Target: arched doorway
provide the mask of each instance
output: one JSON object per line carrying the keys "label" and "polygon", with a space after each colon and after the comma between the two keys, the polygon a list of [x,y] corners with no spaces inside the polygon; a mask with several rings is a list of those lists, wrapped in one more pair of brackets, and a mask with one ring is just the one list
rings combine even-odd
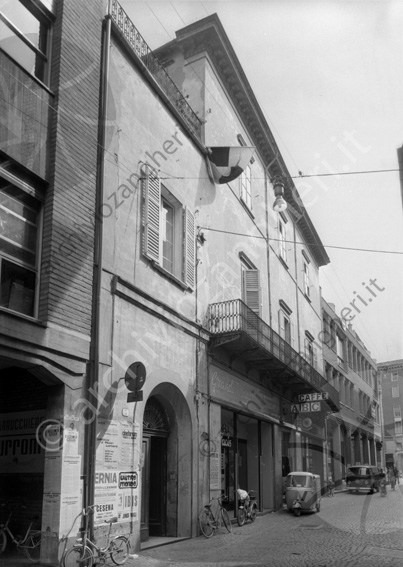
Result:
{"label": "arched doorway", "polygon": [[195,526],[192,521],[193,477],[197,469],[197,463],[192,457],[192,426],[191,413],[186,399],[181,390],[170,382],[165,381],[170,374],[165,370],[158,370],[148,376],[159,383],[152,391],[145,404],[143,416],[143,452],[141,482],[141,542],[145,542],[151,537],[190,537]]}
{"label": "arched doorway", "polygon": [[155,397],[151,397],[146,405],[143,417],[143,436],[142,447],[144,458],[142,481],[141,535],[141,541],[147,541],[150,536],[166,536],[167,474],[167,440],[170,430],[167,414],[163,406]]}

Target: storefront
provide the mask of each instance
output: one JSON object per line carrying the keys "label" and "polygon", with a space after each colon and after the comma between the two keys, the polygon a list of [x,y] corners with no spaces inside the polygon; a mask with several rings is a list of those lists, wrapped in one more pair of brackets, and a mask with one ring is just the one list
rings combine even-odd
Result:
{"label": "storefront", "polygon": [[250,380],[215,364],[210,365],[210,402],[210,444],[216,448],[212,453],[210,460],[210,491],[224,492],[228,497],[227,508],[236,513],[236,489],[255,490],[261,510],[278,509],[281,499],[281,443],[279,434],[280,420],[280,397]]}

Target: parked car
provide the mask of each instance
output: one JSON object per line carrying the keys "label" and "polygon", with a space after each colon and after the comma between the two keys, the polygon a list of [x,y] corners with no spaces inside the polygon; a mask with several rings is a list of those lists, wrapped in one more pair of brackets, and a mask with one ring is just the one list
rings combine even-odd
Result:
{"label": "parked car", "polygon": [[383,476],[382,470],[375,466],[365,465],[358,465],[356,466],[352,466],[347,469],[346,476],[346,486],[350,493],[354,491],[358,492],[363,491],[367,491],[371,494],[375,491],[379,491],[380,485],[380,481]]}

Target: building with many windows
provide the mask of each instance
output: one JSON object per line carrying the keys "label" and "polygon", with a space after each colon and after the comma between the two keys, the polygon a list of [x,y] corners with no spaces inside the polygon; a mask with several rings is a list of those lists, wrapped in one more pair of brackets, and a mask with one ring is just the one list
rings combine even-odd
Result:
{"label": "building with many windows", "polygon": [[379,384],[382,394],[384,441],[385,467],[389,468],[395,465],[403,474],[403,442],[402,419],[403,395],[403,360],[395,360],[378,364],[378,370]]}
{"label": "building with many windows", "polygon": [[335,312],[335,306],[322,299],[323,328],[323,348],[326,378],[340,394],[340,412],[335,414],[330,412],[326,418],[327,440],[327,458],[328,472],[338,485],[345,476],[346,469],[349,465],[366,464],[384,466],[382,454],[382,409],[380,405],[380,393],[378,387],[376,361],[371,358],[370,353],[358,335],[353,329],[351,323],[347,325]]}
{"label": "building with many windows", "polygon": [[[319,268],[330,261],[299,196],[259,104],[219,19],[215,14],[178,31],[174,40],[153,53],[129,16],[116,0],[86,4],[79,0],[5,2],[0,11],[5,34],[0,43],[0,62],[5,78],[1,101],[7,127],[1,130],[0,151],[1,206],[0,261],[1,466],[3,496],[14,504],[22,502],[41,516],[42,562],[55,564],[77,534],[82,507],[95,505],[90,527],[95,538],[102,538],[108,528],[107,519],[117,516],[114,533],[129,533],[133,551],[154,536],[191,537],[198,535],[197,513],[210,498],[226,491],[230,513],[236,515],[236,487],[256,489],[261,510],[278,510],[282,501],[282,478],[292,469],[305,469],[326,476],[326,411],[337,411],[346,389],[333,373],[324,374]],[[244,167],[216,175],[226,156],[242,154],[250,152]],[[362,385],[360,401],[366,419],[368,389]],[[289,207],[272,208],[283,193]],[[361,374],[369,357],[364,355],[356,361]],[[358,430],[371,438],[371,426],[366,423]],[[373,445],[357,442],[364,452]]]}

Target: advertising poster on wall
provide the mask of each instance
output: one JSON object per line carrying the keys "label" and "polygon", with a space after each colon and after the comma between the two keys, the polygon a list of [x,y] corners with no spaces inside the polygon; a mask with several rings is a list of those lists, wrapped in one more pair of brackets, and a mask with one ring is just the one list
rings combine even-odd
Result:
{"label": "advertising poster on wall", "polygon": [[128,521],[138,519],[137,505],[138,501],[138,483],[139,451],[138,438],[139,426],[128,420],[119,421],[115,420],[108,421],[100,419],[98,423],[96,458],[95,491],[95,502],[96,506],[94,520],[95,524],[101,524],[116,515],[120,521]]}
{"label": "advertising poster on wall", "polygon": [[218,452],[210,454],[210,490],[216,490],[220,489],[220,472],[221,474],[220,467],[220,456]]}
{"label": "advertising poster on wall", "polygon": [[22,472],[37,473],[43,473],[44,469],[44,450],[38,442],[36,436],[36,432],[42,422],[46,421],[45,410],[35,410],[37,411],[6,413],[0,415],[0,473],[18,473]]}

